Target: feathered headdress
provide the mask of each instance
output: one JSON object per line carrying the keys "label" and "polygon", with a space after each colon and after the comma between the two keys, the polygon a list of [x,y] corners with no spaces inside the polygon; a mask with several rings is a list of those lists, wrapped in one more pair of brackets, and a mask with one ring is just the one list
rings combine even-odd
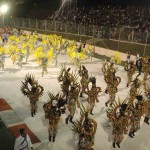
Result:
{"label": "feathered headdress", "polygon": [[29,97],[30,91],[31,93],[33,89],[38,89],[37,97],[38,96],[39,97],[43,95],[43,91],[44,91],[43,87],[39,85],[37,80],[34,79],[36,78],[32,75],[31,74],[27,74],[25,77],[25,82],[22,82],[21,89],[22,93],[26,96]]}

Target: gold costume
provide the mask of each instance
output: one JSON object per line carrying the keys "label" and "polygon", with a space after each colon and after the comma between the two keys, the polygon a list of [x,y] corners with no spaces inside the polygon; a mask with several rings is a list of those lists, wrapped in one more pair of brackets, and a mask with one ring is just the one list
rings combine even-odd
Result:
{"label": "gold costume", "polygon": [[48,94],[49,98],[50,101],[47,103],[43,105],[43,107],[45,114],[45,118],[49,120],[49,125],[48,129],[49,135],[49,140],[51,143],[52,139],[54,143],[55,142],[56,134],[57,134],[58,126],[62,111],[62,109],[66,109],[65,108],[64,104],[65,106],[64,100],[63,100],[61,95],[57,94],[55,97],[52,93],[49,92]]}
{"label": "gold costume", "polygon": [[80,86],[78,85],[72,85],[68,95],[68,98],[67,103],[68,109],[70,113],[66,119],[66,124],[68,124],[68,120],[72,123],[73,123],[72,119],[73,119],[76,109],[76,105],[79,107],[80,106],[78,98],[79,96],[80,90]]}
{"label": "gold costume", "polygon": [[135,67],[134,62],[131,61],[130,63],[126,65],[124,69],[125,69],[126,72],[127,70],[127,75],[128,79],[127,86],[127,88],[132,81],[132,77],[135,73],[136,68]]}
{"label": "gold costume", "polygon": [[[22,82],[21,90],[24,95],[28,97],[30,101],[31,111],[31,116],[34,117],[32,116],[36,115],[37,107],[37,101],[39,101],[39,99],[43,94],[44,88],[38,84],[38,83],[34,78],[34,77],[28,74],[27,76],[26,74],[25,81],[26,82]],[[31,88],[30,90],[29,86],[30,84]]]}
{"label": "gold costume", "polygon": [[144,81],[146,81],[147,80],[149,75],[150,75],[150,61],[149,63],[148,59],[144,59],[143,62],[142,70],[144,74]]}
{"label": "gold costume", "polygon": [[97,124],[95,120],[91,119],[88,117],[88,113],[83,113],[85,114],[81,114],[81,116],[80,120],[76,121],[73,125],[73,129],[72,129],[75,133],[79,134],[78,150],[95,150],[91,147],[94,145],[94,139],[97,128]]}
{"label": "gold costume", "polygon": [[82,66],[80,66],[79,74],[81,77],[81,81],[80,81],[82,89],[80,95],[81,98],[84,92],[85,94],[85,90],[87,90],[88,89],[89,79],[88,71],[85,67],[85,66],[80,67]]}
{"label": "gold costume", "polygon": [[58,78],[58,81],[61,82],[62,82],[61,87],[63,94],[63,99],[65,97],[67,99],[69,92],[69,88],[71,85],[71,74],[69,73],[70,69],[69,67],[66,71],[66,68],[65,67],[61,69],[60,74]]}
{"label": "gold costume", "polygon": [[99,102],[98,98],[97,97],[100,92],[101,92],[101,88],[100,87],[92,86],[91,90],[85,91],[85,92],[88,96],[87,101],[89,104],[90,110],[90,114],[94,115],[93,114],[92,112],[95,105],[95,101],[98,102]]}

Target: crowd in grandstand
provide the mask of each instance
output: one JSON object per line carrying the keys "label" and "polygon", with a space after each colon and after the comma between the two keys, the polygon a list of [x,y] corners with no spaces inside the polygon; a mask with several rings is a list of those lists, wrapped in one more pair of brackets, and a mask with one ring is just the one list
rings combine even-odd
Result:
{"label": "crowd in grandstand", "polygon": [[[93,33],[93,24],[94,26],[94,32],[98,37],[107,38],[118,38],[119,32],[126,32],[123,38],[125,38],[122,40],[126,40],[136,42],[144,43],[146,39],[147,32],[149,32],[150,30],[150,11],[149,7],[139,7],[135,6],[125,7],[124,8],[117,6],[100,6],[96,8],[85,8],[85,7],[67,10],[67,8],[64,8],[62,12],[57,12],[51,17],[48,19],[53,20],[61,22],[70,22],[70,24],[75,25],[73,26],[80,24],[80,25],[83,29],[82,30],[82,34],[86,34],[90,35],[90,33]],[[63,25],[60,25],[61,29]]]}

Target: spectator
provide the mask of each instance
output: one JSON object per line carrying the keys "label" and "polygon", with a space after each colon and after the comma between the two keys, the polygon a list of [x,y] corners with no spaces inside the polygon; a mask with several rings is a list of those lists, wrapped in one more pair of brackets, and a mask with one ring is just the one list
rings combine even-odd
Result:
{"label": "spectator", "polygon": [[130,63],[131,59],[131,51],[129,50],[127,54],[127,63]]}
{"label": "spectator", "polygon": [[27,134],[25,129],[23,128],[19,130],[20,132],[20,136],[16,138],[15,143],[14,150],[33,150],[32,142],[31,141],[29,135]]}
{"label": "spectator", "polygon": [[136,58],[136,68],[138,68],[138,62],[140,58],[140,56],[138,52],[137,51]]}
{"label": "spectator", "polygon": [[149,7],[139,6],[128,6],[124,7],[110,6],[100,6],[96,9],[92,8],[80,8],[69,10],[68,11],[70,12],[66,13],[65,8],[63,8],[63,11],[58,14],[51,17],[51,20],[55,19],[55,21],[66,22],[66,21],[70,24],[72,21],[73,25],[68,30],[72,32],[70,33],[76,33],[75,27],[77,29],[78,26],[75,24],[78,24],[80,29],[80,34],[93,35],[92,33],[97,34],[98,37],[105,38],[113,38],[118,39],[119,31],[120,27],[121,28],[125,29],[121,32],[121,39],[126,41],[139,42],[145,43],[145,39],[146,35],[145,36],[145,31],[150,31],[150,28],[149,23],[150,25],[149,18],[150,14]]}

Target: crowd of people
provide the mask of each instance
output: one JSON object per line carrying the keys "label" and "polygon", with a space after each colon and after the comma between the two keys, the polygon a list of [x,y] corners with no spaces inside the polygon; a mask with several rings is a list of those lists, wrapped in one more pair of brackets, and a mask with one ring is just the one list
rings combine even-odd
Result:
{"label": "crowd of people", "polygon": [[149,22],[150,11],[149,7],[131,6],[126,7],[122,8],[121,6],[100,6],[96,8],[84,8],[86,7],[81,8],[69,9],[65,8],[61,11],[60,12],[56,12],[52,17],[49,17],[50,20],[53,20],[61,22],[68,22],[73,23],[72,26],[74,25],[74,26],[79,24],[81,27],[81,34],[85,34],[89,35],[90,34],[92,35],[93,31],[97,35],[102,38],[113,38],[118,39],[119,37],[119,33],[122,32],[121,34],[122,36],[122,40],[126,40],[135,42],[144,43],[146,38],[146,34],[150,31],[150,20]]}
{"label": "crowd of people", "polygon": [[32,55],[36,60],[39,65],[42,69],[42,77],[43,75],[48,73],[47,68],[53,60],[54,62],[55,60],[55,66],[57,66],[57,63],[58,55],[63,54],[67,54],[70,58],[71,62],[75,64],[75,65],[79,65],[81,61],[89,58],[92,57],[94,51],[94,47],[90,45],[89,44],[86,48],[84,43],[72,40],[65,39],[60,36],[54,35],[47,35],[41,36],[39,35],[35,32],[28,35],[19,30],[9,28],[5,28],[1,33],[0,44],[0,65],[4,70],[5,62],[5,55],[8,55],[12,60],[13,64],[17,63],[20,70],[22,67],[22,63],[24,58],[26,59],[26,63],[28,62],[28,58]]}
{"label": "crowd of people", "polygon": [[[64,5],[61,9],[61,6],[57,11],[52,14],[54,15],[50,15],[44,20],[40,20],[30,19],[30,22],[28,18],[20,19],[10,18],[10,23],[11,25],[14,21],[15,22],[15,26],[20,26],[45,30],[46,29],[47,30],[77,34],[93,36],[95,37],[109,39],[113,39],[132,42],[141,43],[150,43],[150,38],[149,34],[150,28],[150,8],[147,6],[128,6],[124,7],[118,6],[110,6],[112,5],[104,6],[99,6],[94,8],[82,7],[75,8],[71,6],[69,7]],[[42,15],[42,10],[41,13]]]}
{"label": "crowd of people", "polygon": [[[149,125],[150,113],[150,89],[148,84],[150,73],[150,58],[146,57],[140,58],[137,53],[136,63],[132,60],[130,51],[128,52],[126,64],[123,69],[127,72],[128,81],[126,86],[131,88],[129,93],[127,99],[119,101],[115,98],[118,91],[118,86],[121,82],[121,77],[116,75],[117,69],[115,64],[120,61],[117,54],[110,62],[104,62],[102,66],[102,71],[104,75],[104,79],[107,85],[107,89],[102,89],[97,84],[96,78],[92,76],[90,77],[88,69],[81,62],[77,64],[80,60],[84,60],[85,56],[88,55],[87,51],[92,52],[92,47],[87,48],[85,43],[77,45],[77,41],[70,41],[59,36],[55,35],[43,35],[24,33],[20,31],[7,28],[3,30],[2,35],[0,50],[0,60],[2,60],[3,53],[14,60],[14,64],[18,57],[19,67],[22,67],[23,56],[29,57],[29,54],[36,58],[36,60],[42,68],[42,76],[47,73],[48,62],[51,61],[57,51],[64,51],[75,61],[74,66],[75,64],[78,70],[76,73],[71,67],[62,66],[58,79],[61,89],[58,94],[54,94],[50,91],[48,93],[49,101],[43,105],[43,113],[49,121],[48,133],[49,137],[48,138],[50,142],[55,142],[58,130],[59,130],[59,121],[62,115],[66,113],[66,118],[64,121],[67,126],[70,122],[72,126],[72,131],[78,135],[78,150],[92,150],[93,148],[95,135],[97,130],[97,122],[89,116],[93,114],[96,105],[99,101],[98,96],[103,90],[109,95],[109,99],[105,103],[107,109],[106,113],[112,128],[112,138],[113,144],[111,145],[115,148],[116,146],[120,148],[120,145],[123,140],[124,134],[128,134],[132,139],[135,135],[135,134],[140,128],[141,117],[145,116],[144,122]],[[32,74],[27,74],[24,81],[21,84],[21,93],[29,99],[31,111],[31,116],[33,117],[37,114],[38,102],[43,95],[44,88]],[[20,129],[20,137],[17,138],[15,146],[20,148],[33,147],[30,139],[24,129]],[[80,111],[80,116],[76,121],[74,118],[78,107]],[[78,97],[81,97],[86,100],[87,106],[84,106],[82,100]],[[136,73],[136,66],[140,73],[134,78],[133,77]],[[4,66],[5,61],[0,61],[0,64]],[[143,79],[142,81],[138,78],[142,74]],[[138,91],[142,89],[142,93]],[[63,53],[59,54],[63,56]],[[26,59],[27,61],[31,60]],[[8,36],[4,35],[8,34]]]}
{"label": "crowd of people", "polygon": [[[96,77],[90,77],[87,68],[82,64],[79,69],[77,74],[70,68],[62,67],[59,74],[58,79],[61,89],[61,95],[59,91],[59,93],[55,95],[48,91],[49,101],[43,105],[45,115],[45,119],[49,119],[49,125],[48,130],[49,136],[48,138],[50,142],[55,142],[58,130],[59,130],[59,121],[62,115],[66,113],[66,110],[68,110],[67,116],[64,121],[67,126],[70,122],[72,125],[72,131],[78,135],[78,150],[93,150],[94,140],[95,135],[97,130],[97,124],[95,120],[91,119],[90,115],[94,115],[93,111],[96,105],[99,101],[98,96],[102,91],[101,87],[97,86]],[[105,89],[105,93],[109,95],[109,99],[105,104],[108,108],[106,112],[107,114],[108,120],[111,124],[112,129],[112,145],[114,148],[119,147],[124,138],[124,134],[128,134],[130,138],[134,138],[135,134],[140,128],[141,117],[144,116],[145,117],[144,122],[149,125],[150,113],[150,104],[149,100],[150,94],[150,89],[147,81],[149,80],[150,70],[149,68],[150,64],[149,58],[143,58],[143,67],[142,72],[144,76],[143,82],[138,79],[139,73],[134,79],[133,76],[135,73],[136,68],[134,63],[128,56],[128,62],[124,69],[127,71],[127,75],[128,79],[127,83],[127,87],[131,87],[127,99],[116,100],[116,94],[118,91],[118,86],[121,81],[121,77],[115,75],[117,71],[114,62],[105,62],[102,67],[102,71],[104,74],[104,79],[108,87]],[[37,103],[39,99],[43,92],[44,88],[35,80],[33,76],[27,75],[25,78],[25,82],[22,82],[21,92],[29,98],[31,107],[31,113],[32,117],[36,115],[37,107]],[[75,121],[74,116],[78,107],[80,110],[80,118]],[[88,106],[86,107],[83,105],[82,100],[79,100],[79,96],[87,100]],[[29,92],[28,89],[29,84],[32,88]],[[143,88],[144,92],[138,92]],[[84,96],[87,95],[87,97]]]}

